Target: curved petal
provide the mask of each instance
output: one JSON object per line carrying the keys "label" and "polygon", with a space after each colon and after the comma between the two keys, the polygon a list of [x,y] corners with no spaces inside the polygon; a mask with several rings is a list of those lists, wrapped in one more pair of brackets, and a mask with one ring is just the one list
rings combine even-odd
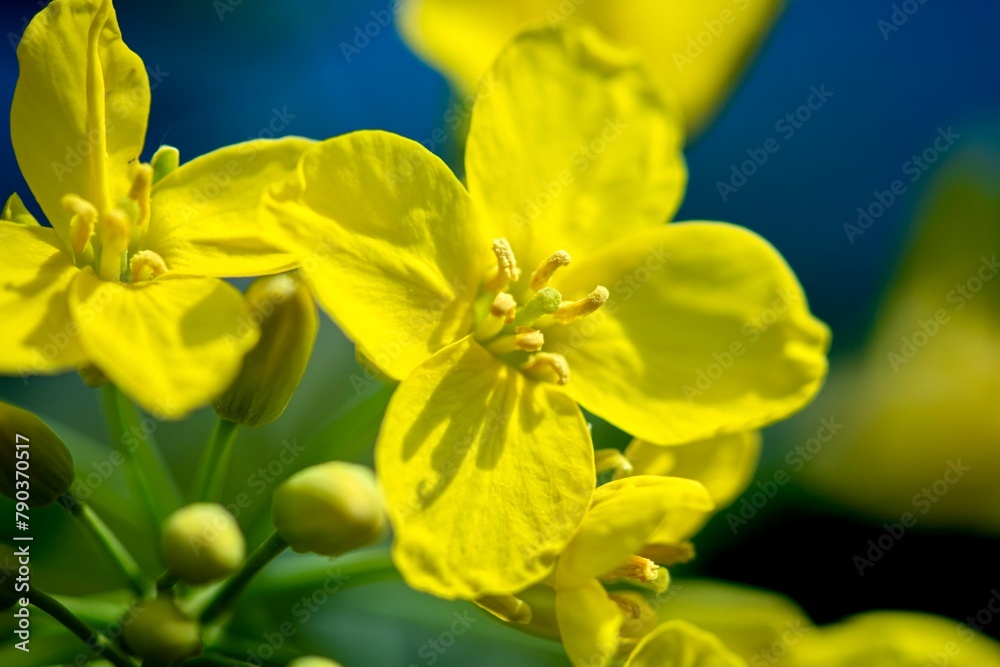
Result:
{"label": "curved petal", "polygon": [[396,535],[394,547],[395,563],[411,586],[444,598],[474,599],[483,595],[514,593],[540,580],[548,573],[585,513],[595,484],[591,441],[581,412],[569,398],[552,386],[528,381],[521,372],[504,364],[468,337],[439,351],[400,384],[387,410],[376,449],[377,471],[386,494]]}
{"label": "curved petal", "polygon": [[20,169],[49,221],[65,240],[71,215],[59,203],[64,194],[73,193],[89,200],[102,211],[126,196],[131,184],[130,163],[140,155],[145,137],[150,99],[148,77],[142,60],[124,44],[111,0],[56,0],[40,11],[26,28],[17,50],[20,72],[11,107],[11,138]]}
{"label": "curved petal", "polygon": [[752,430],[789,416],[807,404],[817,392],[827,371],[828,328],[809,313],[805,295],[792,272],[775,248],[748,230],[722,223],[682,223],[628,236],[599,254],[566,269],[552,283],[572,299],[588,293],[597,284],[607,285],[612,297],[602,309],[569,325],[546,328],[546,350],[563,353],[571,368],[572,378],[566,388],[584,407],[640,439],[659,444],[679,444],[730,433]]}
{"label": "curved petal", "polygon": [[67,291],[71,282],[79,271],[61,245],[54,230],[38,226],[0,221],[0,337],[4,342],[0,356],[0,373],[25,375],[55,373],[77,367],[85,363],[87,358],[78,340],[78,333],[67,304]]}
{"label": "curved petal", "polygon": [[149,228],[141,242],[141,248],[157,252],[164,260],[168,269],[174,274],[219,277],[255,276],[279,272],[295,267],[296,258],[266,242],[256,218],[261,195],[268,187],[285,179],[296,167],[304,151],[316,142],[304,138],[291,137],[275,140],[254,140],[222,148],[183,164],[153,186]]}
{"label": "curved petal", "polygon": [[[702,519],[714,506],[706,490],[696,481],[671,477],[637,476],[611,482],[596,488],[591,505],[578,530],[560,558],[556,573],[556,585],[558,589],[575,586],[586,580],[604,575],[623,563],[632,555],[637,554],[650,542],[671,543],[690,536],[685,529],[699,525]],[[658,538],[676,535],[678,539],[668,542]]]}
{"label": "curved petal", "polygon": [[400,19],[401,32],[414,50],[445,73],[462,92],[472,91],[502,46],[527,22],[544,18],[554,25],[572,17],[589,21],[611,38],[638,49],[646,59],[658,82],[677,95],[692,133],[701,128],[723,102],[782,9],[784,0],[757,0],[750,2],[727,0],[614,0],[567,1],[563,0],[506,0],[503,4],[489,0],[407,0]]}
{"label": "curved petal", "polygon": [[307,150],[295,175],[263,196],[261,217],[266,228],[285,231],[284,243],[300,257],[303,274],[313,287],[322,306],[379,370],[399,380],[437,351],[468,333],[473,319],[472,303],[492,258],[490,240],[483,235],[463,187],[443,163],[420,144],[389,133],[366,130],[328,140]]}
{"label": "curved petal", "polygon": [[670,446],[656,445],[640,440],[633,440],[625,451],[625,457],[631,464],[632,474],[670,476],[696,480],[705,486],[719,510],[726,507],[741,494],[753,478],[760,457],[761,441],[759,431],[751,431],[731,434],[683,445]]}
{"label": "curved petal", "polygon": [[664,223],[670,219],[681,202],[686,182],[686,170],[681,152],[683,132],[679,122],[662,103],[637,57],[608,43],[591,27],[568,23],[560,28],[538,28],[520,34],[503,50],[482,83],[472,116],[466,160],[469,189],[496,234],[510,239],[516,257],[528,273],[555,250],[566,250],[575,260],[598,249],[624,233]]}
{"label": "curved petal", "polygon": [[746,667],[748,663],[728,649],[719,638],[684,621],[675,620],[663,623],[641,641],[630,656],[624,667],[662,667],[666,665],[673,667]]}
{"label": "curved petal", "polygon": [[556,612],[561,638],[567,654],[574,667],[605,667],[617,652],[620,629],[624,618],[620,609],[609,597],[598,581],[592,579],[572,588],[556,591]]}
{"label": "curved petal", "polygon": [[165,279],[133,284],[103,282],[89,269],[80,272],[70,288],[70,309],[79,327],[81,341],[91,360],[109,379],[149,412],[167,418],[179,418],[220,394],[235,378],[245,353],[257,342],[258,334],[241,294],[229,284],[215,279]]}

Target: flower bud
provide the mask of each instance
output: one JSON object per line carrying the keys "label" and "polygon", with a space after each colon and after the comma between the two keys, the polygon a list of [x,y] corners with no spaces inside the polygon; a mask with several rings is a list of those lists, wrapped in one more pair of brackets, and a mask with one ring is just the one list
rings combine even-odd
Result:
{"label": "flower bud", "polygon": [[297,553],[312,552],[323,555],[336,556],[369,543],[378,538],[385,524],[385,510],[381,494],[372,471],[364,466],[342,462],[330,462],[305,469],[295,474],[276,489],[273,497],[272,516],[277,531]]}
{"label": "flower bud", "polygon": [[245,295],[251,314],[251,323],[260,326],[260,340],[244,359],[240,373],[228,390],[213,403],[219,417],[251,427],[261,426],[274,421],[283,413],[302,377],[312,350],[318,327],[318,318],[311,292],[296,275],[287,273],[260,278],[251,284]]}
{"label": "flower bud", "polygon": [[169,516],[164,525],[163,534],[163,556],[169,571],[183,582],[194,585],[204,584],[229,575],[239,567],[246,554],[246,545],[244,537],[234,517],[221,505],[210,503],[195,503],[179,509]]}
{"label": "flower bud", "polygon": [[44,507],[50,505],[69,490],[75,477],[72,456],[62,441],[40,418],[28,411],[0,402],[0,482],[0,493],[12,499],[25,502],[34,507]]}
{"label": "flower bud", "polygon": [[124,640],[133,653],[144,659],[161,662],[179,660],[197,655],[201,650],[200,625],[194,620],[184,614],[176,605],[172,598],[163,597],[138,603],[131,611],[132,621],[124,624]]}
{"label": "flower bud", "polygon": [[288,667],[342,667],[340,663],[329,659],[316,656],[305,656],[296,659],[289,663]]}

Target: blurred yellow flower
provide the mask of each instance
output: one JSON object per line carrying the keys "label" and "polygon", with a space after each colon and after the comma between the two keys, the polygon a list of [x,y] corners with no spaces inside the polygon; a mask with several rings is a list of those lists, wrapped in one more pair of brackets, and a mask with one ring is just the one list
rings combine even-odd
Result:
{"label": "blurred yellow flower", "polygon": [[15,194],[8,202],[0,226],[0,330],[6,343],[0,355],[0,371],[11,375],[51,374],[91,364],[147,409],[165,417],[179,417],[221,392],[237,373],[242,355],[256,343],[257,334],[239,292],[216,277],[276,272],[294,265],[290,258],[258,241],[252,223],[259,192],[291,169],[308,142],[297,139],[251,142],[225,148],[176,168],[176,150],[162,149],[149,165],[140,162],[150,103],[149,79],[142,60],[124,44],[110,0],[58,0],[45,7],[27,26],[17,52],[21,70],[11,108],[11,138],[20,169],[52,228],[39,226]]}
{"label": "blurred yellow flower", "polygon": [[462,93],[471,93],[504,44],[528,22],[545,21],[554,26],[570,20],[589,21],[609,37],[622,44],[635,48],[646,60],[663,96],[677,100],[689,133],[695,134],[715,115],[785,5],[782,0],[514,0],[405,0],[400,15],[401,33],[415,51],[444,73]]}
{"label": "blurred yellow flower", "polygon": [[470,598],[519,591],[546,576],[582,518],[594,487],[593,450],[578,404],[645,441],[671,445],[753,429],[797,411],[817,391],[826,371],[827,328],[810,315],[801,288],[778,252],[749,231],[721,223],[666,224],[679,204],[686,180],[679,129],[635,57],[609,44],[591,27],[571,25],[523,33],[503,52],[486,78],[474,110],[466,162],[467,188],[432,154],[415,142],[382,132],[361,132],[325,141],[305,153],[296,174],[264,195],[262,218],[298,255],[321,304],[380,371],[402,382],[387,412],[377,447],[377,465],[396,532],[394,558],[410,585],[443,597]]}

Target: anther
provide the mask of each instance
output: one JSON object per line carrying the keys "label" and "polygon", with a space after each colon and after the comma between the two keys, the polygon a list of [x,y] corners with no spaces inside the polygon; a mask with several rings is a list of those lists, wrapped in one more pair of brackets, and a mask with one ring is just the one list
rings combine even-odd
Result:
{"label": "anther", "polygon": [[143,282],[152,280],[168,272],[168,270],[162,257],[153,251],[143,250],[134,254],[130,261],[131,278],[133,283],[138,282]]}
{"label": "anther", "polygon": [[176,169],[179,165],[179,152],[177,148],[163,144],[153,155],[151,160],[152,174],[152,184],[159,182],[162,178]]}
{"label": "anther", "polygon": [[490,613],[507,622],[521,624],[528,624],[532,619],[532,611],[530,606],[524,601],[512,595],[493,595],[481,597],[475,600],[476,604]]}
{"label": "anther", "polygon": [[556,321],[564,324],[597,311],[609,298],[609,292],[604,286],[597,286],[588,296],[580,300],[562,303],[553,316]]}
{"label": "anther", "polygon": [[553,353],[540,352],[535,354],[520,367],[524,372],[539,379],[548,380],[554,376],[556,384],[563,385],[568,383],[570,376],[569,366],[566,360],[562,355]]}
{"label": "anther", "polygon": [[149,222],[151,189],[153,176],[153,169],[149,164],[141,163],[136,168],[131,187],[127,198],[137,204],[138,210],[135,222],[135,227],[138,233],[133,235],[132,241],[136,240]]}
{"label": "anther", "polygon": [[497,259],[497,267],[494,273],[486,282],[486,290],[491,291],[499,291],[505,289],[510,282],[515,282],[519,279],[520,273],[511,247],[507,239],[501,238],[493,241],[492,249]]}
{"label": "anther", "polygon": [[119,206],[101,215],[100,224],[101,255],[99,269],[99,275],[103,280],[112,281],[119,281],[122,269],[124,254],[128,247],[130,234],[131,220],[127,211]]}
{"label": "anther", "polygon": [[534,290],[539,290],[546,286],[549,280],[555,271],[561,267],[567,266],[571,260],[570,256],[565,250],[559,250],[554,253],[544,260],[532,274],[530,280],[530,287]]}
{"label": "anther", "polygon": [[517,305],[513,296],[505,292],[500,292],[495,297],[490,306],[488,316],[477,324],[474,335],[477,340],[483,341],[488,340],[499,334],[504,326],[513,322],[516,314]]}
{"label": "anther", "polygon": [[621,451],[611,448],[595,450],[595,468],[598,475],[605,473],[612,473],[623,476],[630,476],[633,471],[633,465],[624,455]]}
{"label": "anther", "polygon": [[501,355],[520,350],[520,351],[535,352],[539,351],[544,345],[544,336],[541,331],[528,327],[516,327],[514,335],[504,336],[490,343],[486,348],[494,354]]}
{"label": "anther", "polygon": [[688,562],[695,557],[695,553],[694,546],[689,542],[682,542],[673,544],[653,544],[645,546],[640,552],[641,556],[662,565],[667,566]]}
{"label": "anther", "polygon": [[97,209],[88,201],[74,194],[67,194],[61,200],[63,207],[72,214],[70,225],[70,238],[73,250],[76,255],[82,255],[89,244],[94,231],[98,213]]}

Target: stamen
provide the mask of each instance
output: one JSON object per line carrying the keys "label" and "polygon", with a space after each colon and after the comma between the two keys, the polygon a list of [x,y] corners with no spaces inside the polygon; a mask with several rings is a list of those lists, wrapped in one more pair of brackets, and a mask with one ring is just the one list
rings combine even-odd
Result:
{"label": "stamen", "polygon": [[124,254],[128,247],[131,222],[129,214],[119,206],[101,216],[100,226],[101,254],[99,274],[102,279],[109,281],[119,281],[121,272]]}
{"label": "stamen", "polygon": [[63,207],[72,214],[70,225],[70,237],[74,254],[79,255],[83,254],[88,245],[93,234],[98,214],[97,209],[88,201],[74,194],[67,194],[61,200]]}
{"label": "stamen", "polygon": [[516,327],[514,335],[504,336],[494,341],[488,345],[487,349],[494,354],[501,355],[520,350],[520,351],[535,352],[539,351],[544,345],[544,337],[541,331],[528,327]]}
{"label": "stamen", "polygon": [[492,595],[482,597],[475,600],[477,605],[501,619],[510,623],[527,624],[532,620],[532,611],[530,606],[524,601],[512,595]]}
{"label": "stamen", "polygon": [[504,326],[513,322],[516,314],[516,302],[513,296],[505,292],[500,292],[495,297],[489,309],[489,315],[477,324],[474,334],[475,339],[481,341],[489,340],[499,334]]}
{"label": "stamen", "polygon": [[152,280],[166,273],[168,270],[162,257],[158,254],[149,250],[142,250],[133,255],[130,261],[130,268],[133,283],[138,282],[143,282]]}
{"label": "stamen", "polygon": [[693,545],[689,542],[682,542],[674,544],[653,544],[645,546],[640,552],[641,556],[664,566],[670,566],[676,564],[690,562],[695,556],[695,550]]}
{"label": "stamen", "polygon": [[163,144],[153,155],[151,160],[152,174],[152,184],[156,184],[165,176],[174,170],[179,166],[179,152],[177,148]]}
{"label": "stamen", "polygon": [[542,262],[532,274],[530,280],[530,287],[534,290],[539,290],[546,286],[553,273],[559,268],[568,265],[571,260],[570,256],[565,250],[559,250],[554,253],[548,258]]}
{"label": "stamen", "polygon": [[500,291],[506,289],[509,283],[519,280],[520,273],[513,252],[507,239],[501,238],[493,241],[493,251],[497,259],[497,267],[494,274],[486,281],[486,289],[490,291]]}
{"label": "stamen", "polygon": [[621,451],[611,448],[595,450],[595,466],[597,474],[608,473],[613,473],[623,476],[631,476],[633,469],[633,465],[624,455]]}
{"label": "stamen", "polygon": [[525,363],[521,367],[524,372],[535,376],[539,379],[547,379],[555,376],[557,384],[564,385],[568,383],[570,376],[569,366],[566,360],[562,355],[553,353],[540,352],[535,354]]}
{"label": "stamen", "polygon": [[632,555],[621,565],[604,575],[602,579],[609,581],[624,580],[629,580],[647,584],[656,581],[658,577],[660,568],[655,562],[646,558],[640,556]]}
{"label": "stamen", "polygon": [[555,320],[561,323],[569,323],[576,319],[590,314],[596,311],[608,301],[609,297],[609,292],[604,286],[598,286],[586,297],[576,301],[568,302],[561,304],[559,308],[554,314]]}
{"label": "stamen", "polygon": [[656,613],[644,596],[640,593],[632,591],[613,591],[608,593],[609,599],[617,605],[625,618],[620,630],[620,638],[637,640],[643,637],[656,626],[659,619]]}
{"label": "stamen", "polygon": [[137,166],[131,187],[128,194],[128,199],[136,203],[138,208],[138,212],[135,221],[136,232],[132,236],[133,241],[138,239],[148,223],[150,212],[150,200],[153,175],[153,168],[148,164],[141,163]]}

